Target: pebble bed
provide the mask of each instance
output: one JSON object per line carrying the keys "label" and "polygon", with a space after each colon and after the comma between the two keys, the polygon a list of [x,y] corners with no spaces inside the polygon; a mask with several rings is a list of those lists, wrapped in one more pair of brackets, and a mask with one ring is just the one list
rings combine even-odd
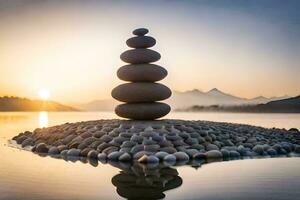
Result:
{"label": "pebble bed", "polygon": [[142,121],[125,120],[103,120],[69,123],[46,128],[38,128],[33,131],[26,131],[14,137],[13,140],[24,149],[29,149],[35,153],[66,157],[79,158],[86,157],[90,159],[97,159],[101,161],[106,161],[152,163],[167,162],[172,163],[204,159],[236,159],[244,157],[267,156],[296,155],[300,153],[300,132],[296,129],[287,130],[274,128],[270,129],[255,126],[227,123],[200,121],[172,120]]}

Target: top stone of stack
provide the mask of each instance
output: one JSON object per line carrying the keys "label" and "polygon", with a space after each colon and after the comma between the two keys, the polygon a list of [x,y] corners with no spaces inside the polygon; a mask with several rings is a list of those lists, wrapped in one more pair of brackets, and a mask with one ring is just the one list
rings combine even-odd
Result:
{"label": "top stone of stack", "polygon": [[138,36],[142,36],[146,35],[149,31],[148,29],[144,28],[140,28],[136,29],[132,32],[133,34]]}

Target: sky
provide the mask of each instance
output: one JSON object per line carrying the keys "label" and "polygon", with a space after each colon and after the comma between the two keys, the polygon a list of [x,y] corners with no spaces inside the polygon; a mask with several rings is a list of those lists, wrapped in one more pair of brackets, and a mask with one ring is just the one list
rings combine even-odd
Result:
{"label": "sky", "polygon": [[38,92],[42,87],[50,91],[52,100],[68,103],[83,103],[98,99],[106,99],[111,98],[110,93],[113,88],[123,82],[116,77],[117,69],[125,64],[119,58],[120,54],[128,49],[125,42],[129,38],[133,36],[132,32],[135,28],[144,27],[149,29],[149,35],[157,39],[157,44],[152,48],[161,54],[161,59],[156,63],[168,69],[168,76],[161,82],[173,90],[180,91],[196,89],[207,91],[213,88],[217,88],[223,91],[240,97],[251,98],[262,95],[267,97],[287,95],[295,96],[300,94],[300,0],[192,0],[188,1],[172,0],[135,1],[57,0],[0,0],[0,96],[19,96],[31,98],[38,98]]}

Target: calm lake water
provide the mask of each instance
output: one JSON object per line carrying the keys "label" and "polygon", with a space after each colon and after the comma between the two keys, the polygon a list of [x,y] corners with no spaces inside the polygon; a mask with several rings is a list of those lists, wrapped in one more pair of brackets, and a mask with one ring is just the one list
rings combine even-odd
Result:
{"label": "calm lake water", "polygon": [[[112,167],[112,165],[86,161],[84,160],[75,162],[39,156],[30,152],[9,147],[7,140],[20,132],[27,130],[32,130],[37,127],[42,127],[69,122],[115,118],[114,113],[50,113],[43,112],[39,113],[0,113],[0,200],[37,199],[41,200],[56,199],[70,200],[77,199],[168,199],[204,199],[209,200],[222,199],[281,199],[300,199],[300,158],[280,158],[258,159],[217,162],[201,165],[172,167],[162,166],[152,169],[141,165]],[[241,114],[219,113],[171,113],[168,118],[221,121],[249,124],[266,127],[290,128],[294,127],[300,129],[300,114]]]}

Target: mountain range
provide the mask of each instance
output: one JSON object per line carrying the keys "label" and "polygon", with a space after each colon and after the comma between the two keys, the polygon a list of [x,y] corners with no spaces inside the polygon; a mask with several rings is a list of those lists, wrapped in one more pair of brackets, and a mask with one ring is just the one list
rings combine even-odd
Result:
{"label": "mountain range", "polygon": [[[171,106],[173,110],[178,109],[183,109],[188,108],[195,105],[203,106],[207,106],[216,105],[223,106],[246,105],[250,105],[263,104],[267,103],[271,101],[279,100],[289,98],[289,96],[285,96],[268,98],[261,96],[250,99],[235,96],[221,91],[215,88],[205,92],[196,89],[188,91],[183,92],[173,91],[172,97],[164,102],[168,103]],[[98,100],[92,101],[88,103],[74,106],[83,110],[92,111],[112,111],[117,104],[120,103],[113,99],[107,99],[103,100]]]}
{"label": "mountain range", "polygon": [[199,112],[238,112],[259,113],[300,113],[300,96],[296,96],[298,97],[287,98],[289,99],[278,100],[272,101],[264,104],[248,105],[241,105],[219,106],[220,105],[203,106],[195,105],[188,108],[182,109],[178,109],[177,111]]}

